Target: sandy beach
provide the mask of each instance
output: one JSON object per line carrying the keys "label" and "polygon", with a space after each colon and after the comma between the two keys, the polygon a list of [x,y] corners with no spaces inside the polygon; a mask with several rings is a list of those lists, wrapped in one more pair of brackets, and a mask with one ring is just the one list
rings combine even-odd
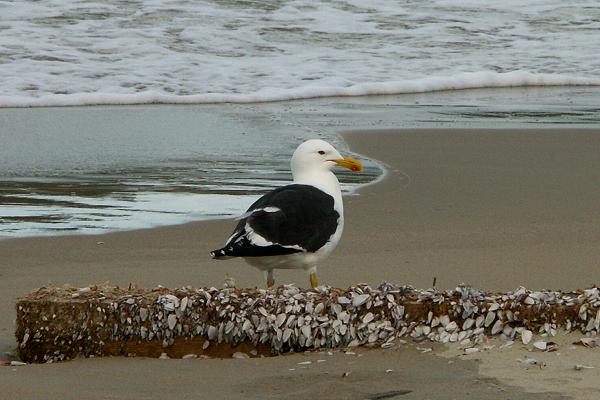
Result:
{"label": "sandy beach", "polygon": [[[451,130],[424,129],[343,133],[352,150],[383,163],[388,171],[383,179],[345,198],[346,229],[339,247],[319,270],[320,283],[340,287],[363,282],[375,285],[384,281],[430,288],[435,276],[438,288],[450,288],[462,282],[491,291],[512,290],[521,285],[531,289],[574,289],[598,283],[600,256],[600,206],[600,131],[587,129]],[[493,349],[482,355],[463,357],[442,346],[408,343],[389,350],[357,349],[356,354],[332,353],[297,354],[265,359],[223,360],[86,359],[58,364],[0,368],[0,398],[129,399],[175,396],[182,399],[289,398],[361,399],[390,390],[412,390],[398,399],[527,399],[593,398],[600,389],[600,358],[596,350],[588,350],[586,361],[576,361],[583,355],[567,350],[570,338],[565,338],[560,367],[537,370],[524,368],[515,360],[528,351],[522,345],[503,352],[503,358],[493,356],[501,351]],[[133,282],[141,286],[221,286],[226,275],[233,276],[240,287],[264,286],[262,274],[238,260],[215,262],[207,254],[222,244],[235,224],[230,219],[100,235],[0,240],[0,354],[14,350],[14,298],[46,284],[83,286],[106,282],[123,287]],[[308,277],[300,271],[276,271],[276,282],[308,286]],[[573,364],[586,363],[597,368],[573,373]],[[417,348],[432,347],[434,351],[424,354]],[[304,360],[314,361],[309,366],[297,365]],[[531,379],[544,385],[528,385]]]}

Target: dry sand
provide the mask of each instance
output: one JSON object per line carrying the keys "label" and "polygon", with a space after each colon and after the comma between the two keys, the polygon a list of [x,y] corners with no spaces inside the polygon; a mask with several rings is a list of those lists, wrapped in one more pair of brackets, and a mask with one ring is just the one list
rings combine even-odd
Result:
{"label": "dry sand", "polygon": [[[449,288],[463,281],[488,290],[508,290],[516,287],[572,289],[597,283],[600,260],[600,206],[600,132],[596,130],[546,130],[410,130],[345,134],[352,150],[384,162],[389,172],[383,181],[364,188],[359,195],[346,197],[346,230],[339,248],[319,271],[320,283],[343,287],[360,282],[375,284],[385,280],[428,288],[436,276],[438,287]],[[181,360],[113,359],[80,360],[54,365],[34,365],[0,368],[0,398],[129,399],[175,396],[179,398],[365,398],[370,394],[392,390],[413,390],[399,399],[463,399],[562,398],[561,394],[525,394],[524,390],[548,390],[582,398],[598,394],[600,359],[597,350],[587,350],[593,357],[577,363],[577,352],[561,351],[563,365],[534,372],[517,368],[518,348],[501,363],[493,355],[481,361],[441,358],[431,353],[421,354],[411,343],[388,351],[359,350],[361,357],[341,353],[286,356],[259,360]],[[214,221],[153,229],[88,236],[18,239],[0,241],[0,353],[14,349],[14,298],[46,283],[81,285],[105,282],[124,286],[132,282],[145,286],[220,286],[227,273],[236,279],[238,286],[263,286],[262,274],[239,261],[217,262],[209,259],[208,251],[219,246],[232,230],[234,221]],[[276,273],[276,281],[308,286],[308,277],[297,270]],[[571,364],[597,363],[596,369],[573,373]],[[587,375],[586,385],[577,386],[577,380]],[[307,366],[296,365],[307,358],[314,362]],[[562,384],[563,380],[575,382],[575,386]],[[543,384],[528,385],[532,379]]]}
{"label": "dry sand", "polygon": [[600,130],[467,130],[455,131],[433,130],[407,130],[399,132],[378,132],[377,136],[355,134],[346,136],[352,148],[361,153],[371,155],[389,165],[390,174],[383,184],[374,186],[348,201],[348,226],[342,247],[334,260],[342,264],[342,257],[350,257],[343,274],[351,281],[366,279],[359,266],[372,265],[368,278],[371,283],[386,280],[413,284],[418,287],[430,287],[433,276],[437,276],[438,287],[449,288],[462,281],[487,290],[511,290],[521,285],[531,289],[572,289],[599,283],[600,273],[600,140]]}
{"label": "dry sand", "polygon": [[580,334],[559,332],[556,336],[550,338],[537,337],[536,340],[551,342],[558,344],[558,350],[551,352],[543,352],[536,349],[533,345],[533,341],[526,346],[518,339],[508,350],[502,347],[506,343],[498,339],[492,339],[487,343],[478,347],[480,351],[475,353],[467,354],[456,344],[448,345],[445,351],[435,353],[453,360],[457,359],[475,361],[479,363],[479,373],[490,378],[496,378],[505,384],[514,385],[525,388],[528,392],[542,392],[550,390],[558,391],[577,399],[598,400],[600,391],[600,355],[598,349],[589,349],[572,343],[584,336]]}

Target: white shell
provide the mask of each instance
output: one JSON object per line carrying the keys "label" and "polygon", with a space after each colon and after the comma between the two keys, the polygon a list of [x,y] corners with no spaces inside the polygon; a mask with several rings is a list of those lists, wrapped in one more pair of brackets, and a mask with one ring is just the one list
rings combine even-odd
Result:
{"label": "white shell", "polygon": [[252,323],[247,319],[245,319],[242,326],[242,331],[245,332],[249,332],[250,328],[252,327]]}
{"label": "white shell", "polygon": [[182,299],[181,298],[180,306],[180,310],[182,313],[186,310],[188,303],[189,300],[187,296]]}
{"label": "white shell", "polygon": [[575,370],[579,371],[585,369],[593,369],[596,367],[579,364],[576,364],[574,367]]}
{"label": "white shell", "polygon": [[369,300],[370,295],[366,294],[360,294],[362,295],[357,295],[353,297],[352,301],[352,305],[355,307],[357,307],[361,305],[367,301],[368,298]]}
{"label": "white shell", "polygon": [[341,335],[345,335],[347,331],[348,327],[346,326],[348,325],[342,324],[339,329],[339,331]]}
{"label": "white shell", "polygon": [[536,341],[538,342],[534,342],[533,345],[536,349],[543,351],[545,351],[547,347],[547,342],[543,341]]}
{"label": "white shell", "polygon": [[580,307],[578,315],[581,320],[585,321],[587,320],[587,306],[588,305],[584,304]]}
{"label": "white shell", "polygon": [[282,313],[278,315],[277,316],[276,321],[275,325],[277,326],[275,327],[281,327],[281,325],[285,322],[287,317],[286,314]]}
{"label": "white shell", "polygon": [[445,325],[445,329],[447,332],[451,332],[457,329],[457,325],[455,321],[452,321]]}
{"label": "white shell", "polygon": [[489,327],[496,317],[496,316],[495,312],[491,311],[486,314],[484,324],[485,327]]}
{"label": "white shell", "polygon": [[168,325],[170,330],[174,330],[173,329],[177,323],[177,318],[175,314],[170,314],[168,317]]}
{"label": "white shell", "polygon": [[492,335],[495,335],[502,331],[504,326],[501,320],[497,320],[494,324],[491,330]]}
{"label": "white shell", "polygon": [[208,327],[207,335],[210,340],[214,340],[217,336],[217,331],[216,327],[211,325],[211,326]]}
{"label": "white shell", "polygon": [[283,338],[282,336],[283,343],[287,343],[287,342],[291,336],[292,332],[293,332],[290,328],[286,328],[283,333]]}
{"label": "white shell", "polygon": [[485,318],[483,315],[478,315],[480,316],[477,316],[475,323],[476,328],[480,328],[483,325]]}
{"label": "white shell", "polygon": [[311,327],[307,325],[305,325],[301,327],[301,331],[305,338],[307,338],[307,339],[311,337]]}
{"label": "white shell", "polygon": [[445,327],[450,323],[450,319],[448,315],[444,315],[440,317],[440,321],[441,325]]}
{"label": "white shell", "polygon": [[533,337],[533,333],[529,330],[525,330],[521,333],[521,337],[522,343],[526,345],[530,343]]}
{"label": "white shell", "polygon": [[471,328],[475,322],[476,321],[471,318],[467,318],[463,323],[462,327],[463,331]]}

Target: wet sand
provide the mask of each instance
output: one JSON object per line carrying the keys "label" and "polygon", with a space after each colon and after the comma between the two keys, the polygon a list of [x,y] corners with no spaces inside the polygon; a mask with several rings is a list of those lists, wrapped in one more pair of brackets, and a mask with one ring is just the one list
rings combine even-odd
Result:
{"label": "wet sand", "polygon": [[[487,290],[511,290],[521,285],[531,289],[572,289],[598,283],[600,266],[600,184],[600,130],[540,129],[536,130],[411,130],[380,132],[375,136],[356,134],[346,135],[352,148],[361,153],[370,155],[388,164],[390,173],[382,185],[376,185],[348,201],[348,227],[342,247],[333,259],[345,265],[344,276],[353,281],[361,280],[360,265],[372,265],[368,282],[387,280],[412,284],[418,287],[429,287],[435,275],[440,288],[450,288],[462,281]],[[343,263],[341,257],[349,257],[350,264]]]}
{"label": "wet sand", "polygon": [[[463,281],[487,290],[509,290],[521,285],[531,288],[572,289],[597,283],[600,254],[600,206],[600,131],[594,130],[406,130],[345,133],[352,150],[384,162],[389,172],[382,181],[346,198],[346,230],[339,248],[319,270],[321,284],[344,287],[361,282],[377,284],[384,280],[428,288],[436,276],[438,288],[450,288]],[[476,399],[521,398],[525,389],[512,386],[520,382],[504,378],[509,372],[479,374],[479,364],[473,360],[449,359],[421,353],[411,343],[388,351],[360,349],[361,357],[341,353],[286,356],[260,360],[178,360],[116,359],[79,360],[61,364],[0,368],[0,384],[6,398],[98,398],[131,399],[170,395],[182,398],[365,398],[369,394],[392,390],[413,390],[398,398],[425,399],[471,398]],[[14,298],[46,283],[80,285],[107,282],[123,286],[133,282],[143,286],[221,286],[226,274],[235,277],[238,286],[263,286],[263,275],[238,260],[219,262],[210,260],[207,252],[221,245],[234,226],[234,221],[224,220],[92,236],[16,239],[0,241],[0,353],[14,348]],[[301,271],[276,272],[276,281],[308,286],[308,277]],[[546,390],[574,394],[549,375]],[[527,398],[561,398],[561,394],[527,394]],[[296,364],[307,358],[315,361],[304,369]],[[343,379],[343,371],[352,373]]]}

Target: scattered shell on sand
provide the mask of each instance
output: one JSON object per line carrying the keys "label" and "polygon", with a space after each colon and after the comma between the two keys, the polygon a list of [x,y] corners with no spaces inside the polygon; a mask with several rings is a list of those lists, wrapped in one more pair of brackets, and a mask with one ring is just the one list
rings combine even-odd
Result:
{"label": "scattered shell on sand", "polygon": [[586,369],[593,369],[596,367],[579,364],[576,364],[574,367],[575,370],[580,371]]}
{"label": "scattered shell on sand", "polygon": [[598,346],[598,338],[594,338],[584,337],[586,338],[582,338],[572,344],[578,345],[585,346],[583,347],[593,348]]}
{"label": "scattered shell on sand", "polygon": [[10,361],[10,366],[22,366],[27,365],[27,363],[19,361],[13,360],[14,361]]}
{"label": "scattered shell on sand", "polygon": [[534,342],[533,345],[534,348],[541,351],[545,351],[547,348],[547,342],[543,341],[536,341],[538,342]]}
{"label": "scattered shell on sand", "polygon": [[516,360],[526,365],[528,365],[537,366],[541,368],[546,366],[546,363],[538,361],[537,359],[531,357],[527,357],[524,359],[518,359]]}

